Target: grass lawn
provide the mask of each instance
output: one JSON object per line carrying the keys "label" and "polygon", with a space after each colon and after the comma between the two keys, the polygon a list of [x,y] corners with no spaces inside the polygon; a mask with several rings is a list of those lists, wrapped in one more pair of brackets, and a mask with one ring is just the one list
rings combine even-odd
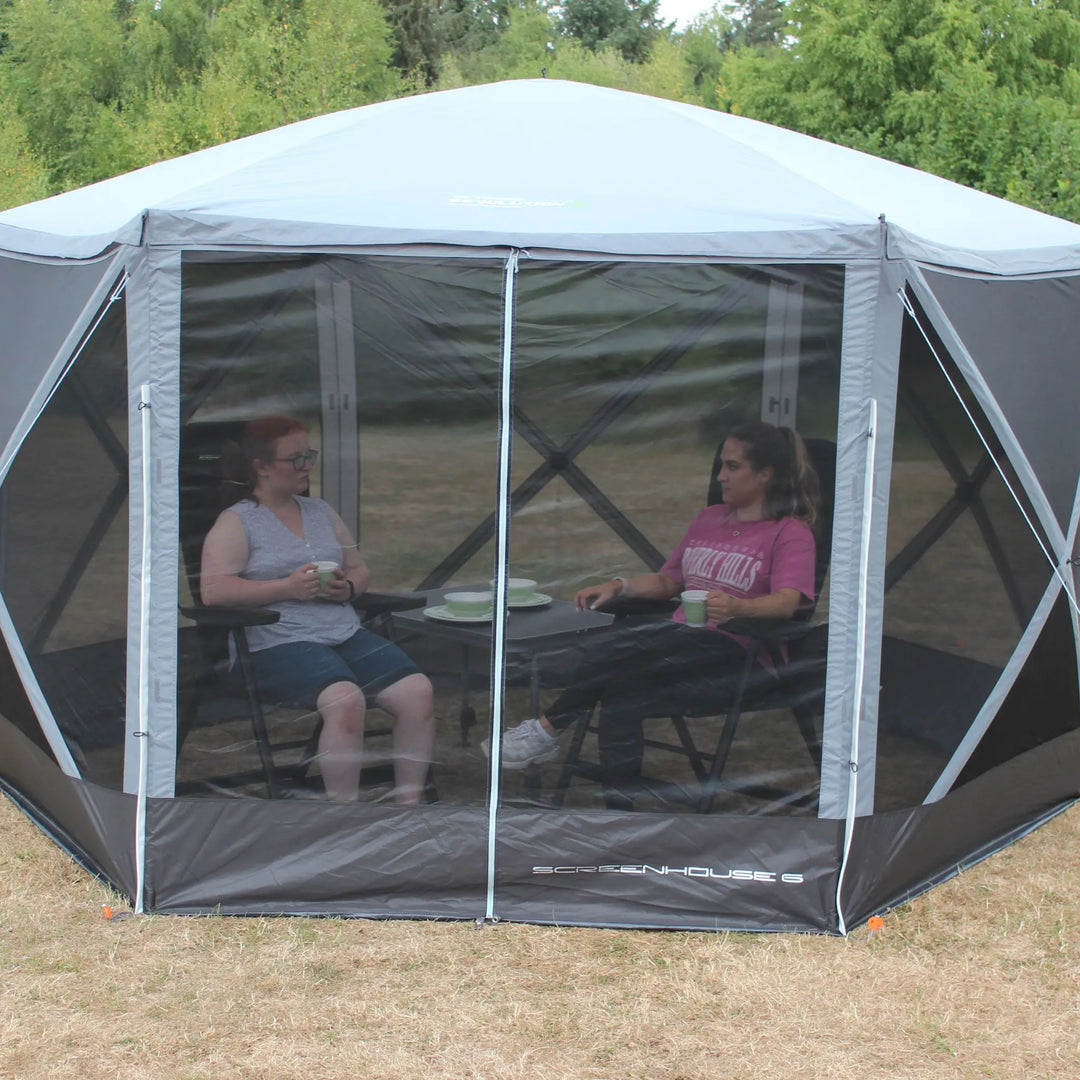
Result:
{"label": "grass lawn", "polygon": [[101,905],[121,902],[49,842],[8,800],[0,800],[0,1077],[21,1080],[128,1080],[407,1080],[559,1080],[877,1080],[1073,1080],[1080,1075],[1080,916],[1075,902],[1080,873],[1080,808],[1072,811],[952,881],[885,916],[883,928],[871,936],[864,926],[845,939],[819,936],[637,932],[450,923],[150,916],[105,920]]}

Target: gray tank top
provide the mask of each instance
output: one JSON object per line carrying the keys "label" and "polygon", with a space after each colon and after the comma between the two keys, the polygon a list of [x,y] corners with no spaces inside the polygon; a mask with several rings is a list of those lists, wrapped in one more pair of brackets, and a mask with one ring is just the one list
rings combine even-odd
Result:
{"label": "gray tank top", "polygon": [[[246,534],[249,548],[248,562],[239,576],[252,580],[271,580],[284,578],[306,563],[325,560],[342,561],[343,553],[334,531],[333,518],[328,504],[319,498],[296,496],[295,500],[300,508],[304,537],[300,537],[287,528],[272,511],[250,500],[242,500],[230,508],[240,519]],[[341,644],[360,627],[360,619],[351,605],[318,600],[306,601],[283,600],[266,606],[281,613],[280,621],[266,626],[248,627],[247,634],[250,650],[255,651],[290,642],[305,641],[329,645]]]}

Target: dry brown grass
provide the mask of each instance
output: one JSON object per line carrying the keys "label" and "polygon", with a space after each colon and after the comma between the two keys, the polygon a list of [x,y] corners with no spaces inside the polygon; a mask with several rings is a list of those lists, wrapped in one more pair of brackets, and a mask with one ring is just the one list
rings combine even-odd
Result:
{"label": "dry brown grass", "polygon": [[326,920],[140,917],[105,921],[100,905],[117,899],[52,845],[7,800],[0,800],[0,909],[4,915],[0,945],[0,1077],[22,1080],[115,1077],[125,1080],[353,1080],[519,1080],[821,1080],[932,1080],[1075,1080],[1080,1074],[1077,882],[1080,878],[1080,812],[1077,808],[1005,851],[885,918],[884,928],[870,940],[864,928],[846,939],[784,935],[656,933],[519,926]]}

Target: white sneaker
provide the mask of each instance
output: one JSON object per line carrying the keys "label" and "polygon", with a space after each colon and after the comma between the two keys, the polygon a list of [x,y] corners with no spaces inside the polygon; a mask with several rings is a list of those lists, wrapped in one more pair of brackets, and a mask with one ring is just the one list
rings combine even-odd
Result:
{"label": "white sneaker", "polygon": [[[505,730],[502,739],[502,768],[510,770],[521,770],[532,764],[538,764],[550,761],[559,755],[559,740],[545,731],[538,719],[532,718],[515,727]],[[484,754],[490,758],[490,739],[485,739],[481,744]]]}

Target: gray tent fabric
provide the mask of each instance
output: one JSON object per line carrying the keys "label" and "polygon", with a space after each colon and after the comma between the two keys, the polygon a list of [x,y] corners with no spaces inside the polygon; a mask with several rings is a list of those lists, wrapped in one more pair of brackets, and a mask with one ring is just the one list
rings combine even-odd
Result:
{"label": "gray tent fabric", "polygon": [[[319,117],[166,162],[0,214],[0,244],[13,251],[84,258],[112,243],[131,245],[263,244],[305,248],[328,242],[377,245],[430,243],[653,255],[824,258],[878,257],[887,238],[890,256],[1009,274],[1074,267],[1080,227],[904,167],[745,118],[625,92],[546,79],[517,81],[412,97]],[[472,129],[467,153],[456,139],[463,123]],[[289,186],[298,169],[305,178],[299,198]],[[388,151],[371,169],[373,146]]]}
{"label": "gray tent fabric", "polygon": [[0,256],[0,291],[5,303],[4,333],[0,339],[0,364],[3,368],[6,392],[0,400],[0,453],[15,433],[18,422],[65,342],[80,325],[80,316],[98,287],[108,276],[113,259],[108,258],[83,262],[49,263],[8,255]]}
{"label": "gray tent fabric", "polygon": [[[526,80],[407,98],[301,122],[0,213],[0,358],[10,392],[0,406],[0,442],[7,447],[0,487],[0,785],[72,854],[130,896],[137,911],[522,920],[546,924],[843,932],[1033,828],[1080,797],[1080,671],[1074,562],[1080,470],[1070,346],[1080,315],[1080,227],[879,159],[739,117],[588,85]],[[340,515],[388,602],[370,629],[394,640],[433,687],[435,738],[426,803],[399,806],[386,772],[402,759],[379,709],[369,709],[357,803],[330,802],[321,783],[319,715],[310,703],[268,694],[232,664],[242,633],[200,602],[202,542],[222,507],[238,435],[248,420],[282,414],[299,420],[319,456],[307,484]],[[815,541],[815,605],[775,660],[779,681],[755,667],[704,702],[665,674],[681,654],[642,653],[632,701],[606,687],[599,710],[575,712],[552,760],[519,771],[499,767],[506,731],[584,687],[621,641],[660,640],[666,614],[577,612],[572,599],[582,585],[658,572],[712,492],[715,455],[732,429],[757,420],[793,427],[813,449],[825,491]],[[507,601],[472,621],[446,605],[453,590],[490,590]],[[754,580],[756,556],[743,539],[718,562],[732,580]]]}
{"label": "gray tent fabric", "polygon": [[[1074,356],[1080,325],[1080,276],[1060,276],[1012,282],[1005,289],[1000,282],[927,270],[926,280],[999,402],[1008,403],[1010,423],[1021,447],[1042,483],[1062,531],[1066,531],[1073,513],[1078,481],[1077,463],[1080,436],[1072,419],[1072,403],[1080,389],[1080,378],[1070,358]],[[1030,355],[1054,359],[1052,380],[1033,379],[1026,360]]]}

